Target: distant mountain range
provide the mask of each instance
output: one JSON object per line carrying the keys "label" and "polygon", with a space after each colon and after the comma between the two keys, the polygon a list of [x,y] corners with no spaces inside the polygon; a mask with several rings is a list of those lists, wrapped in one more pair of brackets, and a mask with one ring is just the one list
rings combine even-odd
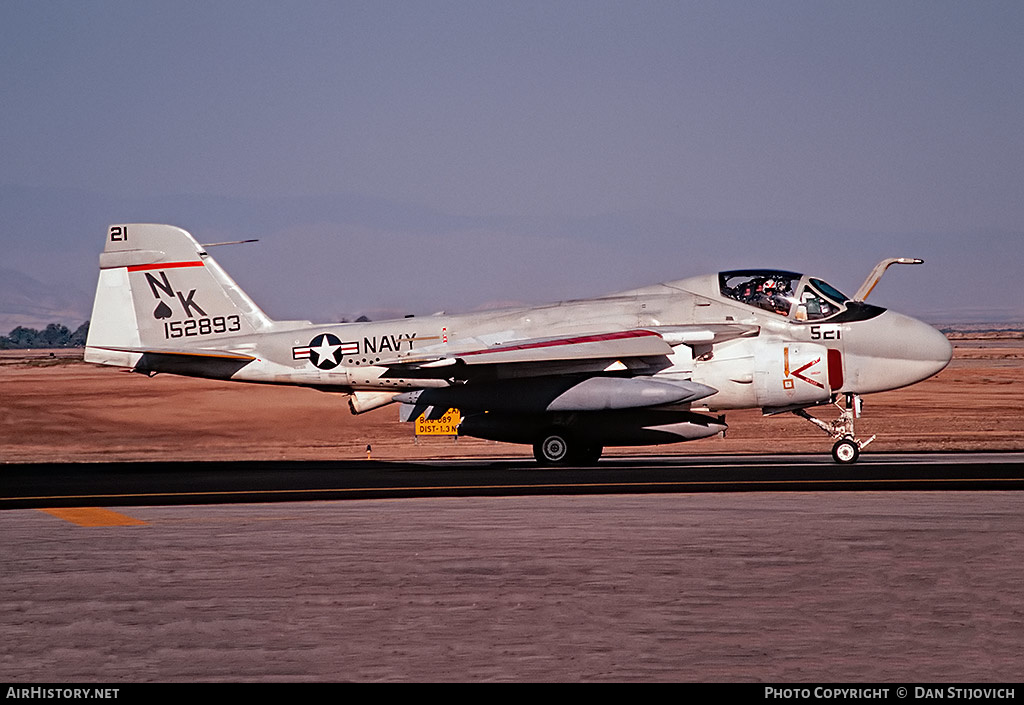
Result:
{"label": "distant mountain range", "polygon": [[89,318],[91,311],[91,295],[69,290],[56,284],[42,282],[18,271],[7,268],[0,268],[0,335],[5,335],[18,326],[43,330],[49,323],[59,323],[67,326],[73,330]]}
{"label": "distant mountain range", "polygon": [[616,212],[583,216],[470,216],[440,212],[420,205],[351,194],[263,199],[206,195],[115,196],[81,190],[0,184],[0,243],[5,253],[0,270],[0,336],[19,325],[39,329],[56,322],[74,329],[89,317],[105,228],[116,222],[164,222],[187,228],[203,243],[259,238],[256,247],[218,248],[216,258],[269,316],[284,320],[340,321],[366,314],[375,321],[395,315],[479,310],[488,300],[532,304],[600,295],[726,269],[766,267],[813,273],[845,292],[854,292],[878,260],[890,256],[921,257],[926,266],[901,268],[885,276],[870,301],[941,326],[953,323],[1020,324],[1024,319],[1024,299],[1014,285],[1024,253],[1024,233],[980,228],[962,232],[870,232],[789,221],[706,220],[668,212]]}

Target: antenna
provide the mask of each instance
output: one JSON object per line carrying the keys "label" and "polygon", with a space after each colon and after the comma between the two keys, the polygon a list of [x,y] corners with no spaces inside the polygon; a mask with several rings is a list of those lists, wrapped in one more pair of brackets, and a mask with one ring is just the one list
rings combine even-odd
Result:
{"label": "antenna", "polygon": [[258,242],[258,239],[246,239],[248,240],[231,241],[212,243],[205,244],[201,244],[201,247],[207,248],[216,246],[231,245],[251,243]]}

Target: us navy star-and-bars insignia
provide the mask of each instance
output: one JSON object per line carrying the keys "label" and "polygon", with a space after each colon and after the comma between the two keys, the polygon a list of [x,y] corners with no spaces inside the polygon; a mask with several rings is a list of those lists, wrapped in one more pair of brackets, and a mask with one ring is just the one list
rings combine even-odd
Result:
{"label": "us navy star-and-bars insignia", "polygon": [[314,366],[323,370],[332,369],[340,364],[343,356],[359,354],[358,342],[343,342],[335,335],[328,333],[322,333],[311,340],[308,346],[298,347],[293,347],[293,359],[309,359]]}

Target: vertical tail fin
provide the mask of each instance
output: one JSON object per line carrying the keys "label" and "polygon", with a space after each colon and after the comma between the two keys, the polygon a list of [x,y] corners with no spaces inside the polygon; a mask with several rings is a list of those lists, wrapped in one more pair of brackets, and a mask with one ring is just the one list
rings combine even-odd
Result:
{"label": "vertical tail fin", "polygon": [[156,349],[217,349],[222,339],[265,331],[274,324],[187,231],[172,226],[153,224],[112,225],[108,231],[104,250],[100,257],[100,272],[86,347],[85,361],[133,368],[143,351]]}

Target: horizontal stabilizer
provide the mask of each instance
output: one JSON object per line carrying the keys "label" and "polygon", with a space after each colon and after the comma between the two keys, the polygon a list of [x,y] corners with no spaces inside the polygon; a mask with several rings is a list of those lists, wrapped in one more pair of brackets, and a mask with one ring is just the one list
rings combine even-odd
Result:
{"label": "horizontal stabilizer", "polygon": [[120,366],[129,367],[136,372],[147,374],[166,373],[214,379],[229,379],[236,373],[255,359],[252,355],[223,351],[195,349],[166,349],[122,346],[87,346],[84,359],[88,362],[103,364],[116,364]]}
{"label": "horizontal stabilizer", "polygon": [[98,351],[102,350],[125,353],[153,354],[186,356],[210,358],[218,358],[249,361],[256,359],[253,355],[222,350],[202,349],[167,348],[126,347],[120,346],[88,346],[90,350]]}
{"label": "horizontal stabilizer", "polygon": [[143,373],[167,373],[213,379],[227,380],[255,358],[230,354],[213,354],[153,351],[144,353],[136,364],[133,371]]}

